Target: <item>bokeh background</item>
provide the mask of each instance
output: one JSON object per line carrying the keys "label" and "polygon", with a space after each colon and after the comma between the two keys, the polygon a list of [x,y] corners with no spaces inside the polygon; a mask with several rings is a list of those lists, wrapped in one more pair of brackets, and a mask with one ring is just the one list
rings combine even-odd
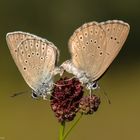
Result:
{"label": "bokeh background", "polygon": [[111,19],[120,19],[129,23],[131,27],[130,33],[126,42],[123,48],[109,69],[99,82],[107,93],[112,103],[109,105],[104,96],[101,94],[102,102],[100,108],[94,115],[83,117],[78,125],[74,129],[72,134],[67,138],[70,140],[74,139],[81,140],[89,139],[90,140],[139,140],[140,138],[140,62],[140,47],[139,43],[140,37],[140,0],[69,0],[71,1],[62,0],[0,0],[0,140],[48,140],[46,139],[54,140],[58,139],[58,135],[59,125],[49,105],[49,101],[35,100],[31,98],[29,93],[13,98],[10,97],[13,93],[30,90],[20,74],[10,54],[5,40],[5,36],[7,32],[20,30],[36,34],[37,35],[46,38],[54,43],[60,50],[60,60],[59,64],[70,57],[67,46],[68,39],[76,28],[82,25],[83,23],[95,20],[99,22]]}

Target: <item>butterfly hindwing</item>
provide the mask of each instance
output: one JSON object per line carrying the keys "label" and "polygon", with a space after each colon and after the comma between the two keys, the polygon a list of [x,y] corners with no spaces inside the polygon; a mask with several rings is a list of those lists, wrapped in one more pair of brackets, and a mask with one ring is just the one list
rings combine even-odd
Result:
{"label": "butterfly hindwing", "polygon": [[106,49],[106,35],[103,29],[99,27],[98,23],[96,22],[91,22],[85,24],[76,30],[69,40],[69,47],[72,57],[72,62],[76,68],[77,68],[84,71],[89,75],[90,79],[96,78],[96,76],[103,62],[105,55],[104,53]]}

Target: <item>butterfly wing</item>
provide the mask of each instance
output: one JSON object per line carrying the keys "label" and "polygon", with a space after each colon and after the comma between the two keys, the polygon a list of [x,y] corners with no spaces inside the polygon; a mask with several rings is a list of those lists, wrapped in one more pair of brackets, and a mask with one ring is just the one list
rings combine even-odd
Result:
{"label": "butterfly wing", "polygon": [[23,77],[29,86],[35,91],[36,91],[40,83],[47,82],[52,79],[53,73],[54,68],[55,70],[55,66],[59,53],[58,49],[54,46],[54,44],[46,40],[28,33],[24,33],[22,32],[23,35],[26,36],[30,35],[31,37],[25,39],[20,41],[17,43],[13,44],[12,42],[16,42],[15,40],[13,41],[14,36],[19,36],[19,33],[15,33],[15,32],[12,34],[8,34],[7,37],[7,41],[10,51],[17,66]]}
{"label": "butterfly wing", "polygon": [[11,53],[13,57],[15,62],[17,61],[16,54],[15,56],[15,52],[17,52],[17,48],[20,43],[28,38],[35,38],[35,36],[31,34],[19,31],[14,31],[16,32],[11,32],[6,35],[6,40]]}
{"label": "butterfly wing", "polygon": [[129,32],[130,28],[128,24],[122,21],[118,20],[108,20],[110,21],[102,22],[100,23],[100,27],[103,28],[103,29],[106,33],[107,46],[106,49],[104,61],[102,66],[101,67],[101,68],[98,73],[97,78],[99,78],[106,70],[115,58],[123,46],[124,42],[125,42]]}
{"label": "butterfly wing", "polygon": [[100,23],[94,22],[87,23],[77,29],[71,37],[69,41],[69,47],[72,57],[72,62],[76,68],[77,68],[84,71],[89,75],[90,79],[90,80],[94,81],[98,79],[106,70],[114,59],[122,47],[127,37],[129,30],[129,25],[121,21],[112,20],[114,21],[109,21]]}
{"label": "butterfly wing", "polygon": [[98,71],[99,71],[104,59],[105,55],[104,51],[106,50],[106,35],[104,30],[99,26],[97,22],[91,22],[85,24],[76,30],[69,40],[69,49],[71,53],[72,58],[72,62],[73,64],[77,69],[85,71],[88,76],[89,74],[90,79],[96,79],[97,77]]}

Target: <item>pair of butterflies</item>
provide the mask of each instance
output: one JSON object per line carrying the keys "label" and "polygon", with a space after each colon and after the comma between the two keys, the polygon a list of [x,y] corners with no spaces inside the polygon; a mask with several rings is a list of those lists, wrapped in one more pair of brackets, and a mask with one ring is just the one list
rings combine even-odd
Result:
{"label": "pair of butterflies", "polygon": [[87,89],[91,90],[97,88],[96,82],[102,75],[107,69],[119,52],[123,45],[128,35],[130,28],[128,24],[122,21],[118,20],[110,20],[108,21],[99,23],[93,22],[86,23],[77,29],[70,38],[68,44],[71,55],[71,60],[68,60],[62,63],[63,64],[59,67],[56,66],[59,59],[59,51],[55,45],[47,40],[29,33],[21,32],[20,31],[8,33],[6,37],[7,43],[13,58],[16,64],[24,79],[31,88],[33,90],[32,95],[34,97],[42,96],[41,97],[45,98],[49,93],[50,95],[54,85],[53,81],[53,77],[57,74],[63,75],[64,70],[70,73],[74,74],[80,81],[82,84],[86,85]]}

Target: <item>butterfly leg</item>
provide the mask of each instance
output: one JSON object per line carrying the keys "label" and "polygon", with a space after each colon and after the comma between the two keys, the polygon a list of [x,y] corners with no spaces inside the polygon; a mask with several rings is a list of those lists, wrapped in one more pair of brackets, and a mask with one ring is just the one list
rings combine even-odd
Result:
{"label": "butterfly leg", "polygon": [[64,69],[61,67],[56,67],[53,72],[53,75],[61,74],[59,75],[62,76],[64,72]]}
{"label": "butterfly leg", "polygon": [[60,67],[64,70],[69,73],[72,73],[73,75],[72,66],[73,68],[72,63],[70,60],[66,60],[68,61],[63,62]]}

